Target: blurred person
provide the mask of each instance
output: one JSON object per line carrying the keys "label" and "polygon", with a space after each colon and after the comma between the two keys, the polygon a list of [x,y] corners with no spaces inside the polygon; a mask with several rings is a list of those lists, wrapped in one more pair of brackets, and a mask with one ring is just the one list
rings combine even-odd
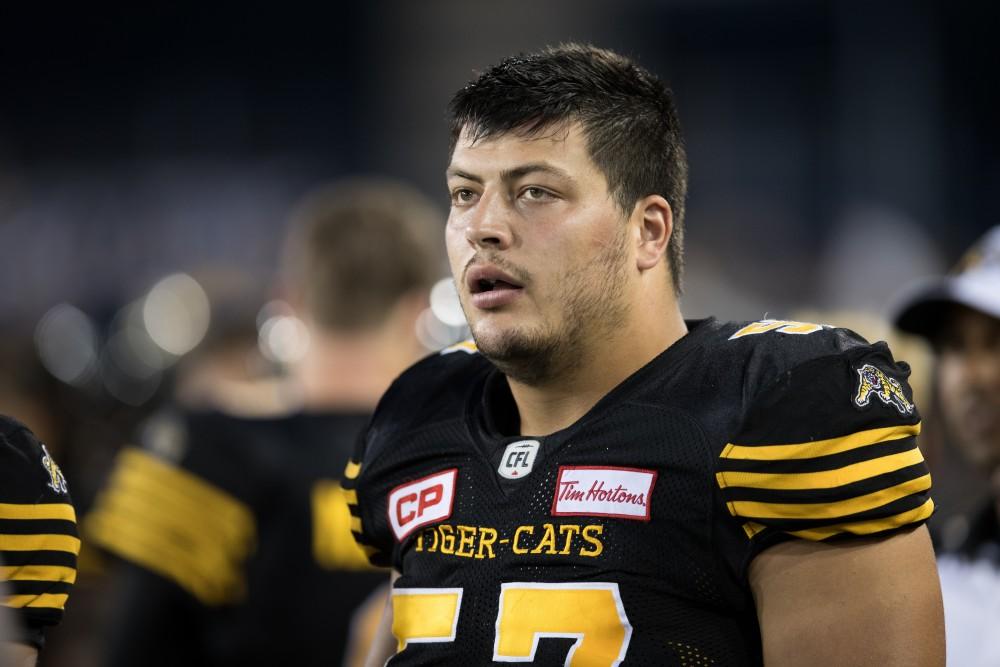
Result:
{"label": "blurred person", "polygon": [[568,45],[503,60],[461,89],[452,100],[447,246],[453,275],[474,340],[429,357],[404,373],[385,394],[345,475],[354,494],[355,535],[376,564],[393,567],[393,588],[369,665],[482,665],[500,661],[552,665],[941,665],[944,657],[940,591],[925,520],[933,513],[929,475],[916,442],[920,421],[906,380],[909,370],[881,343],[869,344],[851,331],[807,323],[769,320],[747,323],[684,320],[679,309],[686,162],[672,96],[656,77],[619,54],[589,46]]}
{"label": "blurred person", "polygon": [[995,631],[1000,625],[1000,226],[996,226],[966,253],[952,274],[920,282],[905,290],[893,319],[901,330],[920,335],[930,342],[937,356],[934,391],[946,441],[982,476],[991,492],[966,523],[967,528],[956,541],[953,529],[944,532],[938,560],[944,598],[949,663],[967,666],[1000,664],[1000,644]]}
{"label": "blurred person", "polygon": [[75,513],[65,477],[45,446],[27,426],[15,419],[0,414],[0,582],[4,583],[3,606],[12,611],[10,635],[3,644],[9,664],[19,667],[33,667],[45,642],[46,629],[62,621],[70,590],[76,579],[77,558],[80,548]]}
{"label": "blurred person", "polygon": [[377,399],[397,374],[423,352],[415,334],[417,318],[427,306],[427,293],[443,265],[438,241],[443,219],[425,198],[401,183],[368,179],[342,182],[311,195],[293,214],[282,264],[282,284],[291,311],[282,318],[288,342],[302,346],[301,358],[289,360],[286,376],[252,381],[237,373],[245,347],[233,342],[234,353],[186,370],[177,390],[183,403],[152,420],[143,431],[142,447],[125,447],[105,489],[84,524],[93,542],[126,561],[104,665],[340,665],[353,611],[385,577],[371,568],[351,537],[347,496],[339,481],[352,448]]}

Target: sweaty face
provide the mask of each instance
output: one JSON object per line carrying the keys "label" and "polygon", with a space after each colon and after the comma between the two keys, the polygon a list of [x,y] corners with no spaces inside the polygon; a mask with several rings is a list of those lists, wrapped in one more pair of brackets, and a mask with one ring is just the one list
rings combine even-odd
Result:
{"label": "sweaty face", "polygon": [[949,430],[968,459],[988,473],[994,473],[1000,466],[1000,320],[964,307],[956,307],[949,317],[949,321],[939,341],[939,364],[941,404]]}
{"label": "sweaty face", "polygon": [[447,243],[450,263],[466,317],[480,351],[512,378],[532,385],[570,369],[594,340],[605,337],[619,325],[628,309],[625,294],[629,280],[629,226],[608,192],[606,180],[587,154],[585,140],[578,126],[573,126],[538,138],[509,134],[473,143],[464,131],[458,140],[447,174],[451,205],[447,229]]}

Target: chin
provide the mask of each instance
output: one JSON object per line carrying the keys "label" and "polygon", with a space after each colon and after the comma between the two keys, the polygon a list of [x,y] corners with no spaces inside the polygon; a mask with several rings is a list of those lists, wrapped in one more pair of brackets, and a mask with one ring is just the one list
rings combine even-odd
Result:
{"label": "chin", "polygon": [[558,352],[561,346],[559,341],[538,331],[527,330],[523,328],[497,329],[492,327],[474,326],[472,331],[478,350],[507,376],[527,384],[536,384],[549,375],[558,356]]}

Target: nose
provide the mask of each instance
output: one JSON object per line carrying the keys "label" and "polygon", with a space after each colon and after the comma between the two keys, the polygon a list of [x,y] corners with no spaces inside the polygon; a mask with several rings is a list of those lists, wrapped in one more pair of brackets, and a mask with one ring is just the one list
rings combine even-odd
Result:
{"label": "nose", "polygon": [[504,250],[510,247],[513,241],[513,232],[510,225],[509,212],[501,196],[494,194],[490,196],[484,196],[474,210],[470,212],[470,217],[466,230],[466,237],[469,243],[478,249]]}

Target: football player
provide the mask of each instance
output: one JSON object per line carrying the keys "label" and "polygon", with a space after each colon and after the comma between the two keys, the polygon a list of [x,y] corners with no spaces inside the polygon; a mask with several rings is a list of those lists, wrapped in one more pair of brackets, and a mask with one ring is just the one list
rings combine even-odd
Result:
{"label": "football player", "polygon": [[33,666],[44,644],[46,628],[59,623],[62,618],[69,593],[76,579],[76,568],[80,545],[77,533],[75,512],[64,475],[43,443],[23,424],[12,418],[0,415],[0,582],[4,582],[3,606],[11,610],[14,627],[9,641],[3,642],[0,652],[0,663],[26,667]]}
{"label": "football player", "polygon": [[995,665],[1000,663],[1000,641],[993,630],[1000,624],[1000,607],[995,603],[1000,589],[1000,227],[995,227],[968,251],[951,274],[917,282],[902,294],[894,319],[899,329],[920,335],[931,343],[937,356],[935,395],[948,441],[988,483],[992,492],[967,521],[968,528],[956,543],[944,543],[939,563],[948,629],[947,646],[950,665]]}
{"label": "football player", "polygon": [[460,90],[451,101],[451,153],[446,177],[452,203],[445,238],[455,282],[474,340],[423,360],[400,377],[383,398],[348,470],[357,537],[374,563],[394,567],[392,593],[371,665],[528,663],[542,665],[940,665],[944,654],[940,590],[925,522],[933,511],[929,475],[915,440],[921,424],[907,382],[908,368],[881,343],[871,344],[849,331],[819,324],[772,320],[743,323],[684,320],[679,309],[687,165],[671,94],[655,76],[618,54],[589,46],[567,45],[499,62]]}
{"label": "football player", "polygon": [[291,361],[287,379],[248,387],[243,384],[208,390],[203,377],[195,394],[212,403],[162,414],[145,429],[142,446],[123,449],[109,483],[84,523],[90,539],[128,562],[105,665],[340,665],[353,611],[386,576],[372,569],[351,538],[348,495],[339,484],[343,469],[378,397],[396,375],[425,351],[415,336],[415,322],[426,307],[428,289],[443,270],[443,254],[437,244],[444,218],[420,193],[395,182],[364,179],[345,182],[312,195],[293,217],[284,263],[286,294],[299,323],[287,317],[274,326],[287,326],[286,341],[309,340],[302,357]]}

